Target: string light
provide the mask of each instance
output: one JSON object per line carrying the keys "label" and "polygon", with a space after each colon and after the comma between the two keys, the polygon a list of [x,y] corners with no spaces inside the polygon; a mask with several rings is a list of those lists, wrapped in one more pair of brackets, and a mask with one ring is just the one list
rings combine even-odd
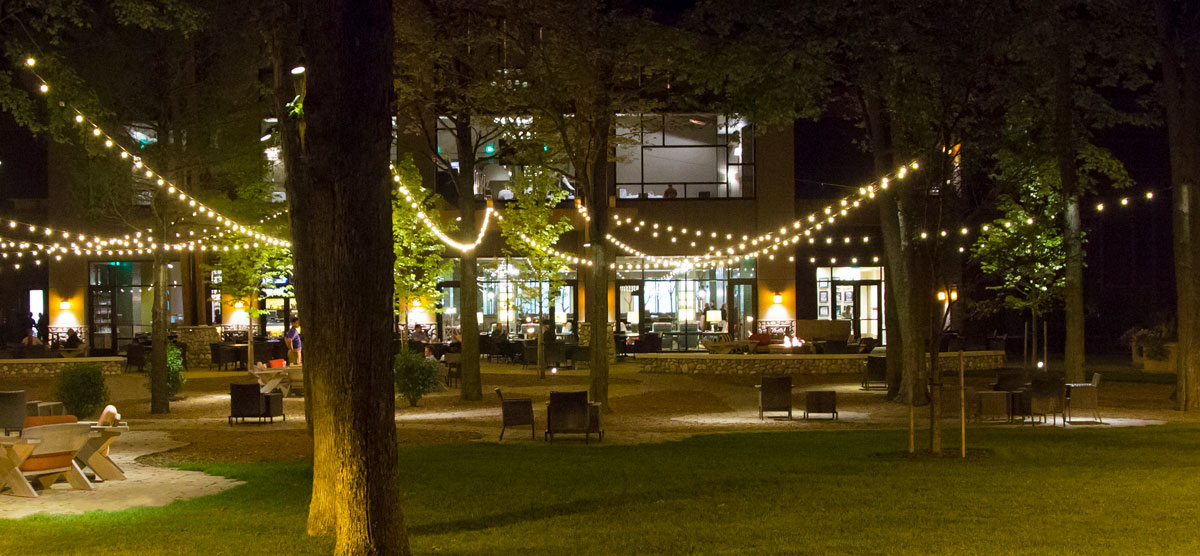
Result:
{"label": "string light", "polygon": [[[229,229],[251,236],[260,241],[268,244],[287,247],[291,246],[289,241],[268,236],[254,231],[211,208],[204,205],[193,197],[185,193],[177,186],[149,167],[138,157],[118,145],[121,159],[134,158],[134,168],[139,169],[146,168],[143,174],[146,179],[160,178],[155,182],[160,188],[167,185],[179,192],[178,200],[198,209],[195,213],[215,220]],[[106,148],[116,145],[114,138],[108,134],[97,124],[76,107],[67,105],[74,113],[76,122],[91,127],[91,133],[94,137],[103,138]],[[36,60],[32,57],[26,59],[26,66],[29,70],[41,83],[39,89],[44,93],[49,92],[49,84],[42,76],[32,69],[36,64]]]}
{"label": "string light", "polygon": [[465,253],[473,250],[481,244],[487,231],[490,219],[495,210],[490,206],[486,207],[482,223],[478,232],[476,239],[473,243],[462,243],[457,241],[445,234],[427,214],[423,211],[406,186],[399,184],[400,178],[393,170],[393,180],[398,183],[398,189],[410,205],[417,210],[417,217],[434,235],[447,245]]}

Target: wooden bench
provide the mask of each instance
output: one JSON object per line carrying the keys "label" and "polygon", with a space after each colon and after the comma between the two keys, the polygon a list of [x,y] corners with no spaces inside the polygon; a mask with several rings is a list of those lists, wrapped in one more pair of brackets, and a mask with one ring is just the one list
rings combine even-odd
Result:
{"label": "wooden bench", "polygon": [[92,485],[74,459],[90,438],[98,437],[99,433],[92,430],[92,424],[76,422],[75,416],[56,416],[52,417],[28,417],[21,440],[34,441],[32,449],[15,470],[9,468],[1,480],[11,488],[14,495],[28,497],[37,496],[29,479],[36,479],[45,490],[63,477],[74,488],[80,490],[92,490]]}

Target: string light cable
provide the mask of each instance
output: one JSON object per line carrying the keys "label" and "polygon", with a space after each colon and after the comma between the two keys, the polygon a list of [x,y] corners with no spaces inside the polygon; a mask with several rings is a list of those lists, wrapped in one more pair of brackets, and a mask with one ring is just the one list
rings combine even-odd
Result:
{"label": "string light cable", "polygon": [[401,181],[400,177],[392,166],[393,180],[397,184],[397,188],[404,198],[416,212],[418,219],[437,237],[445,244],[464,253],[472,251],[482,243],[487,231],[494,209],[490,204],[485,209],[483,220],[474,242],[470,243],[461,243],[448,236],[425,212],[409,190]]}

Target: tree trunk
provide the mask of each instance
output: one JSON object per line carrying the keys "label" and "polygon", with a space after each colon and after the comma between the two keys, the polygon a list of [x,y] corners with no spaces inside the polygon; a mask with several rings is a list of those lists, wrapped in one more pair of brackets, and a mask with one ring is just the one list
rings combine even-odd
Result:
{"label": "tree trunk", "polygon": [[1064,300],[1066,321],[1066,340],[1064,350],[1064,361],[1067,381],[1073,383],[1084,382],[1085,351],[1084,338],[1083,267],[1084,257],[1080,211],[1080,186],[1076,161],[1077,151],[1074,116],[1075,102],[1072,59],[1071,18],[1066,12],[1074,3],[1057,11],[1059,20],[1055,26],[1054,57],[1055,61],[1055,146],[1058,168],[1065,205],[1065,224],[1066,268]]}
{"label": "tree trunk", "polygon": [[[305,328],[305,368],[313,375],[315,422],[314,459],[321,458],[324,464],[314,468],[314,506],[318,495],[317,481],[335,482],[332,497],[336,538],[335,552],[338,556],[408,554],[409,550],[398,494],[392,346],[393,255],[391,221],[391,183],[388,170],[391,137],[392,13],[390,1],[316,0],[303,4],[301,44],[306,57],[303,149],[305,177],[287,182],[293,226],[297,299],[311,317]],[[328,514],[313,515],[310,506],[310,529],[328,525]]]}
{"label": "tree trunk", "polygon": [[[588,208],[591,219],[588,223],[592,246],[592,263],[591,272],[592,294],[587,296],[588,310],[588,320],[592,322],[591,335],[591,357],[589,373],[591,396],[591,401],[600,404],[603,411],[611,411],[608,401],[609,371],[608,346],[611,340],[608,324],[608,304],[609,258],[606,238],[609,219],[608,202],[608,163],[611,116],[606,95],[601,95],[605,102],[598,103],[592,116],[592,135],[591,142],[594,146],[590,166],[583,174],[589,182],[581,189],[588,193]],[[601,73],[607,77],[600,80],[606,84],[612,74]]]}
{"label": "tree trunk", "polygon": [[[152,330],[151,337],[152,345],[150,367],[151,414],[165,414],[170,412],[170,397],[168,379],[167,359],[168,325],[169,314],[167,306],[167,289],[169,284],[167,251],[163,247],[168,241],[167,218],[159,217],[155,227],[159,246],[154,252],[152,267],[153,278],[152,283]],[[154,201],[158,209],[165,210],[165,203],[161,190],[156,193]]]}
{"label": "tree trunk", "polygon": [[[479,326],[476,314],[478,310],[477,259],[477,249],[471,249],[461,254],[460,309],[461,355],[461,376],[460,399],[466,401],[482,401],[482,389],[479,356]],[[454,176],[458,198],[458,207],[461,219],[460,241],[467,243],[474,242],[478,234],[475,215],[475,193],[474,188],[476,163],[474,137],[470,115],[460,113],[455,119],[457,145],[459,160],[459,168]]]}

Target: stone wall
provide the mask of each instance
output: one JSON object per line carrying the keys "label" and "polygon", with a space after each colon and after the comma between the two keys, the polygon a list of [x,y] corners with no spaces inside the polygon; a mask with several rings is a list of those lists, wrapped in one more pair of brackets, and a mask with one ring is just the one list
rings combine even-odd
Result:
{"label": "stone wall", "polygon": [[[591,337],[591,322],[579,322],[578,343],[581,346],[589,346]],[[607,336],[607,350],[610,363],[615,362],[616,355],[615,346],[615,341],[613,331],[613,323],[608,325],[609,334]]]}
{"label": "stone wall", "polygon": [[100,364],[104,375],[114,375],[122,373],[125,367],[125,357],[81,357],[79,358],[42,358],[20,359],[0,359],[0,378],[52,378],[57,376],[63,368],[73,365],[88,363]]}
{"label": "stone wall", "polygon": [[190,370],[205,369],[211,365],[211,353],[210,344],[222,342],[217,326],[176,326],[175,330],[177,337],[177,341],[187,346],[187,360]]}
{"label": "stone wall", "polygon": [[[660,353],[656,354],[638,354],[635,359],[639,367],[639,372],[689,374],[862,374],[865,370],[867,354],[827,354],[823,355],[763,354],[746,355],[738,354],[721,355],[702,353]],[[964,352],[965,368],[972,371],[998,369],[1004,366],[1005,356],[1003,351]],[[959,363],[957,354],[948,353],[938,359],[939,367],[944,373],[957,373]]]}

